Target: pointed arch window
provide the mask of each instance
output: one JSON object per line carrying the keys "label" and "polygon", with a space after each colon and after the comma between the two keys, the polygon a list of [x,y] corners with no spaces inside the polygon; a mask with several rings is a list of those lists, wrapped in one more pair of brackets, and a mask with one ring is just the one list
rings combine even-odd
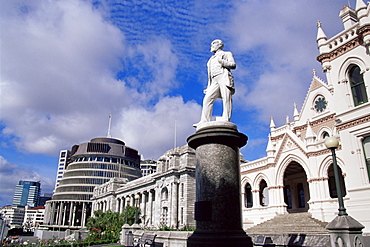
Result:
{"label": "pointed arch window", "polygon": [[258,189],[260,189],[259,193],[260,197],[260,205],[263,206],[268,206],[269,202],[269,197],[268,188],[267,184],[265,180],[262,180],[259,187],[261,187]]}
{"label": "pointed arch window", "polygon": [[[328,170],[328,177],[329,193],[331,198],[338,198],[338,195],[335,182],[334,171],[333,164],[331,164]],[[346,195],[346,190],[345,183],[341,168],[338,166],[339,179],[341,190],[343,197]]]}
{"label": "pointed arch window", "polygon": [[356,106],[368,102],[368,98],[364,81],[363,76],[360,69],[357,65],[354,65],[350,68],[349,73],[348,72],[351,87],[352,95],[355,107]]}
{"label": "pointed arch window", "polygon": [[253,206],[253,202],[252,189],[250,184],[248,182],[245,187],[245,207],[248,208],[252,208]]}
{"label": "pointed arch window", "polygon": [[325,131],[322,133],[322,139],[324,140],[328,137],[330,137],[329,133]]}

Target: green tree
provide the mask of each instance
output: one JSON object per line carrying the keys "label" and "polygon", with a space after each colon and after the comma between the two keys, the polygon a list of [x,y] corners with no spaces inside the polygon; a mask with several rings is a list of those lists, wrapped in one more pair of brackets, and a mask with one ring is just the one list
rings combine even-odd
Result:
{"label": "green tree", "polygon": [[[138,211],[138,222],[136,223],[141,223],[140,216],[140,208],[132,207],[133,206],[128,206],[126,207],[125,208],[123,214],[125,218],[125,223],[131,225],[135,223],[136,212],[136,208]],[[127,217],[127,222],[126,219],[126,215]]]}
{"label": "green tree", "polygon": [[[119,241],[120,234],[122,227],[126,222],[131,225],[135,222],[135,213],[136,208],[128,206],[125,209],[123,213],[121,214],[117,212],[113,212],[110,210],[103,212],[100,210],[94,211],[94,216],[89,218],[88,218],[86,226],[89,231],[88,241],[105,240]],[[126,214],[127,216],[127,222],[126,219]]]}

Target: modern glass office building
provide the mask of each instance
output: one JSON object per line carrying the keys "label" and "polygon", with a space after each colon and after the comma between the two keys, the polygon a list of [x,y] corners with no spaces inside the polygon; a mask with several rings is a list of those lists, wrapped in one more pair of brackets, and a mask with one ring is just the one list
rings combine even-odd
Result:
{"label": "modern glass office building", "polygon": [[26,181],[20,180],[18,184],[19,185],[16,185],[15,191],[13,199],[13,205],[20,206],[29,206],[33,207],[37,206],[38,200],[40,196],[40,194],[41,188],[40,190],[41,185],[40,181]]}

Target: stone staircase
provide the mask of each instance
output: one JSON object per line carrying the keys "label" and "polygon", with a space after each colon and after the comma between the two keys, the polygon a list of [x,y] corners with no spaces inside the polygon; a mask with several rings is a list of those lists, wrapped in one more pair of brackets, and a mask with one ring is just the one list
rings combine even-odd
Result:
{"label": "stone staircase", "polygon": [[311,217],[311,214],[304,212],[306,213],[298,213],[278,215],[273,218],[273,219],[266,221],[246,230],[248,234],[272,234],[270,233],[277,234],[291,234],[293,233],[298,234],[302,233],[307,234],[328,234],[328,230],[325,228],[328,223],[320,221]]}
{"label": "stone staircase", "polygon": [[310,213],[305,212],[303,213],[294,213],[281,215],[277,215],[272,219],[259,224],[246,230],[246,232],[254,241],[257,241],[257,237],[271,237],[274,244],[279,244],[283,246],[293,246],[330,246],[329,241],[329,233],[325,226],[329,223],[319,221],[319,220],[312,218]]}

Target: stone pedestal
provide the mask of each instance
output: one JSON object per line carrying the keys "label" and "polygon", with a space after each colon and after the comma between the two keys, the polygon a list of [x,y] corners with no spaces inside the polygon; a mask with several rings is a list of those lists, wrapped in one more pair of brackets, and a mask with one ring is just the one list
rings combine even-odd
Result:
{"label": "stone pedestal", "polygon": [[349,215],[338,215],[326,227],[329,231],[330,236],[331,246],[335,247],[338,246],[348,246],[359,247],[364,245],[362,233],[363,225]]}
{"label": "stone pedestal", "polygon": [[134,235],[133,235],[136,230],[140,229],[140,226],[137,224],[135,224],[131,226],[126,223],[122,226],[122,230],[120,233],[120,244],[124,245],[127,247],[133,246],[134,244]]}
{"label": "stone pedestal", "polygon": [[238,131],[236,125],[229,122],[209,122],[198,126],[196,133],[188,138],[188,145],[196,150],[196,157],[197,161],[196,170],[196,194],[195,211],[196,229],[192,235],[188,238],[187,246],[191,247],[206,246],[226,246],[230,247],[237,246],[253,246],[251,239],[242,229],[241,203],[240,178],[240,165],[239,148],[245,145],[248,137]]}

